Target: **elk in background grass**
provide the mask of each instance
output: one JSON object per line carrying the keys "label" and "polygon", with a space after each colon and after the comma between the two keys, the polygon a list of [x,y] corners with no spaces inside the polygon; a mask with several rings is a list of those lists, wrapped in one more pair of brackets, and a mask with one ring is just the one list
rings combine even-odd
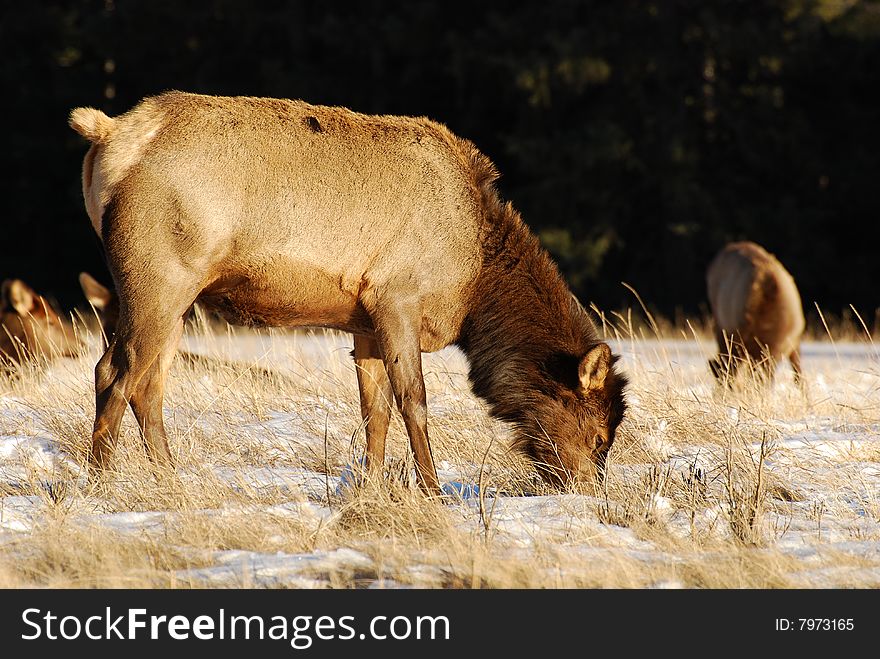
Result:
{"label": "elk in background grass", "polygon": [[82,344],[72,323],[57,313],[45,297],[38,294],[22,280],[12,279],[3,281],[0,293],[0,371],[12,372],[25,362],[34,362],[59,356],[69,356],[77,354]]}
{"label": "elk in background grass", "polygon": [[102,284],[87,272],[81,272],[78,277],[79,284],[87,300],[93,309],[99,323],[105,343],[107,346],[115,333],[119,318],[119,307],[118,298],[112,290]]}
{"label": "elk in background grass", "polygon": [[468,355],[473,391],[488,402],[491,414],[516,426],[516,446],[532,458],[542,475],[556,487],[597,476],[624,414],[625,377],[616,369],[613,355],[567,287],[551,259],[510,204],[501,202],[494,186],[496,167],[468,141],[426,118],[362,115],[346,109],[278,99],[210,96],[171,92],[145,99],[124,115],[112,118],[90,107],[72,111],[69,124],[92,143],[81,172],[86,210],[103,244],[119,301],[118,329],[96,367],[96,412],[90,460],[94,472],[107,467],[127,404],[133,408],[149,455],[161,465],[171,461],[162,420],[164,380],[181,335],[186,314],[196,300],[238,324],[327,327],[352,333],[362,412],[366,422],[368,471],[381,474],[391,401],[395,400],[404,420],[422,489],[431,494],[440,490],[427,433],[427,407],[420,355],[455,343]]}
{"label": "elk in background grass", "polygon": [[777,365],[784,357],[788,357],[794,371],[795,382],[801,383],[802,377],[799,347],[805,324],[800,295],[793,278],[776,258],[754,242],[733,242],[724,247],[710,264],[707,273],[707,286],[716,339],[719,347],[719,356],[710,361],[710,367],[716,378],[729,386],[741,365],[745,365],[754,370],[761,380],[769,381],[773,378]]}

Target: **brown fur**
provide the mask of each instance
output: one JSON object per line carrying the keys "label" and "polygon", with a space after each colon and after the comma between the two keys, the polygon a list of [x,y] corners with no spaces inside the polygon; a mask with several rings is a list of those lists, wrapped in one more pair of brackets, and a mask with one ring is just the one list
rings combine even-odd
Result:
{"label": "brown fur", "polygon": [[0,370],[11,370],[23,362],[75,354],[81,345],[73,325],[58,314],[44,297],[38,294],[21,280],[7,280],[2,283],[2,297],[0,297]]}
{"label": "brown fur", "polygon": [[91,464],[102,469],[111,454],[127,400],[138,418],[150,454],[160,462],[169,462],[161,411],[163,382],[187,312],[196,300],[238,322],[268,325],[331,327],[353,333],[362,411],[367,423],[367,457],[371,470],[381,469],[392,396],[402,412],[423,487],[436,493],[438,484],[427,435],[425,394],[420,354],[458,342],[470,358],[474,391],[487,400],[494,415],[517,424],[519,447],[536,460],[549,480],[557,484],[594,470],[606,454],[623,414],[624,378],[616,372],[609,348],[599,341],[590,320],[572,298],[557,269],[510,205],[500,203],[493,184],[498,172],[472,144],[425,118],[360,115],[349,110],[276,99],[211,97],[173,92],[144,100],[129,113],[112,119],[95,110],[74,109],[70,125],[94,142],[83,163],[85,208],[103,241],[120,302],[119,329],[96,369],[97,406]]}
{"label": "brown fur", "polygon": [[471,361],[470,379],[475,393],[489,402],[491,415],[514,424],[518,431],[516,446],[533,459],[549,482],[561,485],[579,471],[589,470],[593,464],[602,467],[625,411],[624,390],[627,379],[612,366],[617,359],[599,339],[587,313],[572,296],[552,260],[512,207],[491,199],[486,202],[494,206],[495,230],[485,238],[483,269],[472,294],[469,313],[461,329],[459,344]]}
{"label": "brown fur", "polygon": [[757,367],[762,378],[771,379],[777,364],[784,357],[789,357],[798,382],[801,377],[799,346],[805,324],[800,296],[793,279],[777,259],[757,244],[750,242],[729,243],[715,258],[707,270],[707,286],[719,350],[719,357],[710,363],[713,373],[719,378],[729,383],[740,364],[744,362]]}

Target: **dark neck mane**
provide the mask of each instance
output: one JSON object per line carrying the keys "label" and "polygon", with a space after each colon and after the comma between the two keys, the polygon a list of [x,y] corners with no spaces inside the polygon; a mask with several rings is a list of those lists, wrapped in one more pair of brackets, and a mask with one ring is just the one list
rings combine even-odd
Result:
{"label": "dark neck mane", "polygon": [[577,373],[577,360],[598,342],[593,325],[576,303],[556,266],[510,204],[502,204],[496,201],[487,215],[483,243],[483,266],[474,286],[458,343],[470,360],[470,379],[475,393],[489,403],[492,415],[508,421],[519,421],[536,393],[550,394],[560,385],[559,374]]}

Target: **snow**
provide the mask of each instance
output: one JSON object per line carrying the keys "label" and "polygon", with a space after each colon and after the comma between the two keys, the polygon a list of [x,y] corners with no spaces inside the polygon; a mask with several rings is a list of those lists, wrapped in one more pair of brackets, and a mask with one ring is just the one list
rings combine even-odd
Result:
{"label": "snow", "polygon": [[[670,389],[683,386],[681,397],[719,406],[718,424],[769,432],[770,451],[766,458],[767,482],[780,481],[795,500],[770,497],[762,524],[766,540],[762,550],[784,555],[790,584],[799,587],[880,587],[880,356],[873,344],[806,343],[801,351],[812,402],[801,415],[760,416],[735,401],[719,401],[705,365],[713,350],[710,344],[693,340],[614,342],[625,369],[639,369],[639,383],[655,378]],[[633,388],[628,396],[632,413],[643,420],[634,439],[646,458],[613,465],[625,482],[637,485],[659,465],[667,484],[645,492],[639,509],[626,509],[625,503],[585,495],[499,496],[494,489],[485,489],[483,500],[471,489],[476,466],[438,459],[439,476],[450,492],[464,492],[466,496],[449,498],[446,504],[458,527],[469,534],[482,532],[486,514],[499,553],[519,560],[549,546],[558,548],[573,566],[623,558],[648,565],[672,565],[690,560],[698,549],[681,547],[697,532],[702,539],[729,540],[726,503],[709,502],[690,516],[683,512],[675,489],[698,473],[708,487],[721,488],[725,445],[702,443],[665,418],[650,418],[642,412],[656,391]],[[313,386],[292,409],[268,409],[259,420],[242,413],[234,432],[261,446],[266,466],[227,465],[220,457],[205,467],[220,483],[264,502],[246,510],[233,503],[194,511],[210,520],[231,512],[257,513],[299,522],[316,530],[334,524],[346,497],[358,495],[352,476],[340,467],[348,457],[327,462],[328,474],[292,464],[291,455],[325,455],[324,437],[307,429],[327,425],[328,433],[337,438],[350,434],[351,403],[322,392],[322,383],[354,375],[348,360],[347,339],[334,336],[242,336],[187,341],[188,349],[224,355],[242,364],[285,362],[285,375],[312,379]],[[62,478],[70,479],[82,498],[70,509],[68,522],[125,536],[149,537],[159,542],[184,513],[179,510],[116,510],[98,495],[82,490],[84,481],[57,432],[21,391],[5,394],[0,387],[0,562],[15,560],[14,546],[53,514],[53,492]],[[200,567],[174,571],[175,583],[201,587],[235,586],[321,588],[333,585],[333,574],[378,574],[376,553],[365,547],[340,547],[298,553],[230,549],[198,551]],[[426,378],[439,392],[429,399],[429,424],[484,411],[467,389],[465,357],[453,349],[426,357]],[[437,583],[446,568],[415,555],[409,568],[410,584],[381,575],[365,582],[369,587],[392,588]],[[665,543],[602,512],[607,506],[667,529]],[[798,396],[786,366],[767,395]],[[61,368],[54,374],[87,392],[89,372]],[[181,412],[186,426],[210,430],[218,421],[204,410],[192,418]],[[660,577],[644,585],[653,588],[688,588],[681,579]],[[207,375],[191,385],[210,391],[219,386]],[[183,467],[178,473],[185,484],[200,477]],[[753,458],[760,455],[761,443],[753,441],[747,447]],[[314,418],[318,408],[328,414],[323,420]]]}
{"label": "snow", "polygon": [[215,552],[213,556],[213,567],[178,571],[175,576],[179,581],[199,587],[226,587],[230,586],[318,588],[327,587],[323,580],[307,575],[331,572],[366,570],[372,567],[372,561],[364,554],[348,548],[341,548],[330,552],[320,551],[309,554],[288,554],[281,552],[270,554],[247,551],[231,550]]}
{"label": "snow", "polygon": [[4,496],[0,502],[0,539],[4,536],[2,531],[29,532],[33,527],[42,503],[38,496]]}

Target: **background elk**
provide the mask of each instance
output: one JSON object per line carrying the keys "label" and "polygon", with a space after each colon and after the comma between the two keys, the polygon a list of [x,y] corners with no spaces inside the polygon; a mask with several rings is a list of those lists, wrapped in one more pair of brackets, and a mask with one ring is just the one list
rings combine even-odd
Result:
{"label": "background elk", "polygon": [[801,368],[799,347],[805,324],[800,296],[792,277],[775,257],[754,242],[737,242],[726,245],[710,264],[707,273],[707,289],[714,322],[716,339],[719,347],[719,356],[709,362],[714,376],[729,384],[741,364],[746,363],[758,369],[758,373],[771,380],[778,363],[786,355],[790,360],[797,382],[801,382]]}
{"label": "background elk", "polygon": [[118,298],[113,291],[99,282],[89,273],[81,272],[78,277],[81,288],[87,300],[94,310],[100,325],[104,339],[108,344],[115,333],[119,317],[119,305]]}
{"label": "background elk", "polygon": [[62,356],[74,355],[82,346],[74,326],[56,312],[48,301],[19,279],[4,280],[0,294],[0,370],[10,370],[23,362]]}
{"label": "background elk", "polygon": [[297,101],[244,97],[226,98],[171,92],[145,99],[126,114],[113,118],[89,107],[72,111],[69,124],[92,143],[83,163],[83,190],[87,214],[103,243],[119,300],[118,329],[96,367],[96,414],[90,460],[96,471],[105,467],[115,444],[126,405],[131,404],[150,456],[160,463],[171,463],[162,418],[163,383],[190,308],[197,301],[238,323],[283,326],[320,326],[352,332],[362,413],[367,422],[367,465],[371,472],[381,471],[392,398],[402,413],[423,490],[440,491],[427,433],[427,407],[420,355],[456,343],[468,355],[473,391],[487,401],[492,415],[515,424],[517,444],[554,486],[596,475],[623,416],[625,378],[615,370],[613,355],[569,291],[555,265],[509,203],[501,203],[494,186],[495,166],[470,143],[426,118],[361,115],[343,108],[315,106]]}

